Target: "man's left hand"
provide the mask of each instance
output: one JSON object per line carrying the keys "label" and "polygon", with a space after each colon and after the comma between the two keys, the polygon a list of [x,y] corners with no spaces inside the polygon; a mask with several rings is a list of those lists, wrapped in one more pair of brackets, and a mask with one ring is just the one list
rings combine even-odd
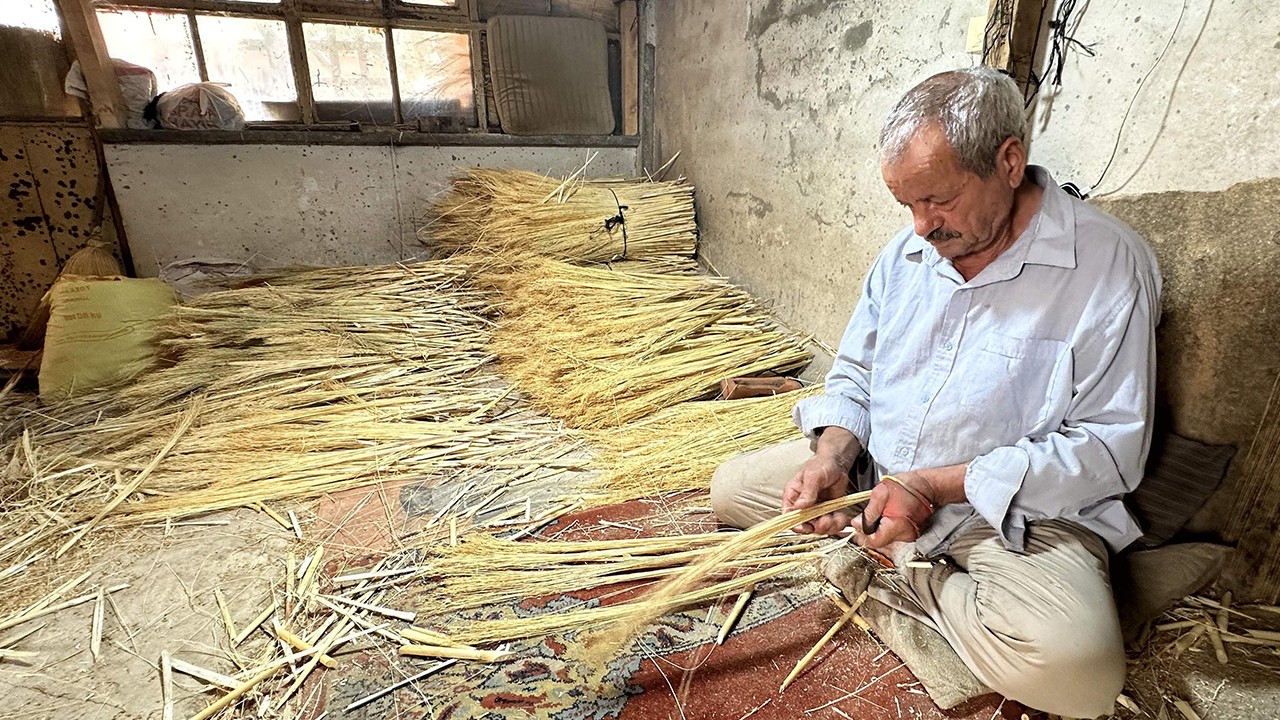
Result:
{"label": "man's left hand", "polygon": [[963,502],[965,498],[964,490],[965,464],[894,474],[881,481],[874,489],[866,507],[860,516],[854,519],[855,539],[860,545],[874,549],[884,549],[902,542],[910,542],[918,539],[922,528],[937,507],[947,503]]}

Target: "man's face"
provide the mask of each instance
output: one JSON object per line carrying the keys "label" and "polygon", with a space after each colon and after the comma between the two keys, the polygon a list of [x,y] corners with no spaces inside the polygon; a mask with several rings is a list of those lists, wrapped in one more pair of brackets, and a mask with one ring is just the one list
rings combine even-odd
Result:
{"label": "man's face", "polygon": [[935,127],[927,127],[918,132],[901,156],[882,166],[882,175],[887,186],[898,202],[911,211],[915,233],[930,242],[940,256],[954,260],[988,249],[997,241],[1009,222],[1014,201],[1014,187],[998,161],[996,172],[984,179],[961,167],[944,135]]}

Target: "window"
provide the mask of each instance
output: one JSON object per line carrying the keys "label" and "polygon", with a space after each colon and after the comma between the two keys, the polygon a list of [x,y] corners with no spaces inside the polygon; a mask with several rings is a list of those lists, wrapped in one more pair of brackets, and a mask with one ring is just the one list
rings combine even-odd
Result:
{"label": "window", "polygon": [[470,50],[479,44],[480,25],[468,16],[470,0],[310,0],[293,3],[265,0],[96,0],[97,13],[110,56],[152,69],[161,93],[187,83],[206,81],[222,84],[237,98],[249,123],[271,123],[408,125],[436,131],[459,131],[485,123],[477,109],[477,79]]}
{"label": "window", "polygon": [[60,24],[58,14],[52,0],[25,0],[16,4],[16,7],[6,4],[5,10],[0,16],[0,26],[9,26],[26,28],[45,31],[55,34],[60,34]]}

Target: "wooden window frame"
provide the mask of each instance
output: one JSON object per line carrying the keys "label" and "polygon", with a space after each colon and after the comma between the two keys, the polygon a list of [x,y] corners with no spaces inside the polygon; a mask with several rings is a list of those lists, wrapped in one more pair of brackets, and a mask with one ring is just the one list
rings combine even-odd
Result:
{"label": "wooden window frame", "polygon": [[[477,132],[489,132],[487,104],[484,90],[483,59],[479,57],[480,35],[486,25],[478,20],[478,0],[457,0],[454,8],[412,5],[399,0],[283,0],[278,3],[240,2],[229,0],[91,0],[94,10],[151,11],[184,15],[187,19],[201,81],[209,80],[196,18],[197,13],[282,21],[285,26],[290,60],[302,126],[332,127],[347,124],[341,121],[320,121],[316,110],[303,32],[303,22],[334,22],[383,29],[392,93],[394,121],[393,128],[417,130],[418,125],[405,127],[392,29],[405,29],[466,33],[469,40],[472,90]],[[293,121],[254,122],[254,126],[298,126]]]}

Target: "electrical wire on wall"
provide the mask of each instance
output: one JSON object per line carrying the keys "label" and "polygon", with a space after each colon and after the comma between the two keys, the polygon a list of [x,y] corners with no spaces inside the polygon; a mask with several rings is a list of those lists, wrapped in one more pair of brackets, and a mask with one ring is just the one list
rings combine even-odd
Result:
{"label": "electrical wire on wall", "polygon": [[[1078,0],[1063,0],[1055,12],[1054,18],[1050,22],[1049,55],[1044,75],[1037,74],[1033,66],[1029,71],[1028,90],[1026,94],[1025,107],[1030,108],[1047,78],[1051,78],[1050,83],[1055,90],[1060,90],[1062,83],[1062,76],[1068,54],[1073,50],[1089,57],[1096,57],[1096,52],[1093,45],[1085,43],[1074,37],[1084,12],[1082,7],[1078,10]],[[1033,53],[1038,49],[1039,35],[1033,48]]]}
{"label": "electrical wire on wall", "polygon": [[[1095,194],[1095,198],[1112,194],[1123,188],[1135,177],[1150,155],[1159,138],[1173,103],[1179,81],[1197,47],[1204,32],[1213,9],[1215,0],[1209,0],[1205,13],[1195,39],[1187,53],[1170,89],[1163,113],[1155,135],[1147,149],[1143,158],[1129,175],[1118,185],[1108,192]],[[1131,110],[1144,85],[1164,57],[1176,36],[1187,8],[1188,0],[1183,0],[1179,15],[1164,47],[1142,79],[1123,116],[1112,151],[1107,163],[1093,188],[1099,188],[1114,160]]]}

